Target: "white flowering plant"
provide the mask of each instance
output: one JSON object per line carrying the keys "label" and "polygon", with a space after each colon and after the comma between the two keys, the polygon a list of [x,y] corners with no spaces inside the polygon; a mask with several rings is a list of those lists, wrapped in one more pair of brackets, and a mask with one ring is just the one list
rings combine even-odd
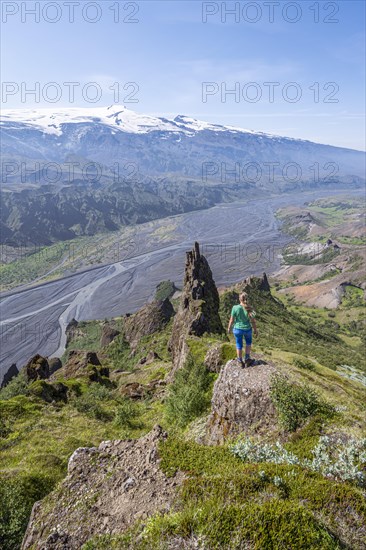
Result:
{"label": "white flowering plant", "polygon": [[244,462],[281,464],[290,465],[298,465],[320,473],[325,477],[332,478],[339,480],[352,482],[362,486],[366,486],[366,477],[365,473],[366,465],[366,438],[362,439],[349,439],[346,443],[340,439],[335,440],[327,436],[323,436],[319,438],[318,443],[312,451],[312,459],[300,458],[291,452],[287,451],[279,442],[272,444],[256,442],[249,438],[239,440],[230,447],[231,452]]}

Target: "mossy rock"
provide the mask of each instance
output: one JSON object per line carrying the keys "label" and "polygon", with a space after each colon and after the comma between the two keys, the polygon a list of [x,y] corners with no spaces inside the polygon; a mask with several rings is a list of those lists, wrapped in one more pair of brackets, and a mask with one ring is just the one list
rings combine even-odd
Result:
{"label": "mossy rock", "polygon": [[103,383],[109,382],[109,368],[101,366],[91,365],[93,364],[88,364],[87,367],[86,371],[90,382],[96,382]]}
{"label": "mossy rock", "polygon": [[57,401],[67,402],[67,398],[68,390],[67,386],[59,382],[55,383],[49,383],[43,380],[39,380],[29,385],[29,390],[31,394],[49,403]]}

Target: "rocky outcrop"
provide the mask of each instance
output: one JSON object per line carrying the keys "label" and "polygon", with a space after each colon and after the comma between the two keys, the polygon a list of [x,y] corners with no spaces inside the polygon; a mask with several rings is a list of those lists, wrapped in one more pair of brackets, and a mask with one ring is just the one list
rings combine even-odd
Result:
{"label": "rocky outcrop", "polygon": [[62,377],[66,379],[84,377],[93,382],[99,382],[104,377],[109,377],[109,369],[102,366],[100,361],[96,353],[91,351],[73,350],[69,354],[68,359],[64,366],[56,372],[56,378]]}
{"label": "rocky outcrop", "polygon": [[162,388],[167,384],[164,380],[154,380],[144,385],[137,382],[128,383],[122,386],[120,390],[121,395],[135,400],[139,400],[151,396],[157,389]]}
{"label": "rocky outcrop", "polygon": [[223,365],[222,344],[216,344],[209,348],[207,352],[204,360],[204,364],[208,371],[218,373]]}
{"label": "rocky outcrop", "polygon": [[4,387],[14,378],[19,374],[19,371],[15,363],[11,365],[6,373],[5,373],[1,384],[0,389]]}
{"label": "rocky outcrop", "polygon": [[55,357],[53,358],[48,358],[50,376],[56,372],[58,370],[62,368],[62,363],[60,359],[61,358]]}
{"label": "rocky outcrop", "polygon": [[214,387],[211,413],[208,420],[206,430],[206,443],[211,444],[222,444],[228,436],[232,436],[242,433],[251,434],[270,430],[271,426],[276,425],[276,412],[270,397],[270,378],[276,371],[274,365],[259,361],[254,367],[242,368],[236,360],[231,360],[222,369]]}
{"label": "rocky outcrop", "polygon": [[24,368],[27,381],[32,382],[38,380],[43,380],[48,379],[50,375],[49,364],[47,359],[38,354],[30,360]]}
{"label": "rocky outcrop", "polygon": [[103,325],[102,329],[102,333],[100,342],[100,346],[103,347],[108,346],[117,336],[121,334],[121,332],[109,324],[107,323]]}
{"label": "rocky outcrop", "polygon": [[81,330],[79,329],[78,328],[78,322],[77,322],[74,317],[68,324],[66,328],[66,348],[74,338],[83,334]]}
{"label": "rocky outcrop", "polygon": [[149,434],[137,440],[113,441],[104,441],[96,448],[80,448],[75,451],[69,460],[67,477],[59,487],[42,501],[34,505],[29,524],[22,545],[22,550],[37,548],[45,550],[79,550],[92,536],[115,533],[122,533],[132,525],[137,519],[146,517],[157,512],[170,510],[177,488],[183,482],[183,474],[179,473],[169,479],[159,468],[160,460],[158,450],[158,444],[168,436],[158,425]]}
{"label": "rocky outcrop", "polygon": [[136,313],[125,319],[124,329],[125,333],[125,338],[130,345],[132,350],[136,349],[141,338],[148,335],[161,331],[166,325],[174,314],[174,309],[168,298],[162,301],[155,301],[148,304],[142,308]]}
{"label": "rocky outcrop", "polygon": [[208,263],[205,257],[201,255],[198,242],[196,242],[193,251],[187,252],[185,270],[184,281],[179,310],[174,320],[171,339],[169,345],[172,355],[174,366],[172,374],[183,365],[189,351],[187,345],[186,339],[190,336],[201,336],[206,333],[222,334],[224,331],[219,314],[219,295]]}
{"label": "rocky outcrop", "polygon": [[38,380],[30,385],[29,388],[30,393],[48,403],[57,402],[67,402],[68,394],[68,390],[67,386],[59,382],[51,383],[47,382],[44,380]]}
{"label": "rocky outcrop", "polygon": [[251,291],[255,290],[267,292],[270,292],[270,287],[268,279],[265,271],[261,277],[251,276],[247,278],[243,281],[242,287],[242,291],[250,293]]}
{"label": "rocky outcrop", "polygon": [[161,358],[155,351],[151,350],[150,350],[146,356],[140,359],[139,363],[137,364],[142,365],[148,365],[152,363],[157,360],[162,360]]}

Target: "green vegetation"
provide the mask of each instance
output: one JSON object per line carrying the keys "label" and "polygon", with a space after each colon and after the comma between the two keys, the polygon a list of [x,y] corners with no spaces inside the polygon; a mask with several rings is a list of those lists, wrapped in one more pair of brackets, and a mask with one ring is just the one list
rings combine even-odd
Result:
{"label": "green vegetation", "polygon": [[209,408],[210,400],[209,390],[212,377],[207,371],[204,365],[199,362],[195,362],[192,356],[189,356],[183,368],[177,371],[174,381],[171,385],[166,403],[166,411],[168,421],[174,422],[180,427],[186,426],[188,422],[199,416]]}
{"label": "green vegetation", "polygon": [[[359,369],[366,370],[364,353],[361,346],[355,347],[348,346],[338,337],[336,327],[332,324],[325,324],[324,316],[322,311],[290,304],[289,299],[282,295],[280,300],[268,293],[252,288],[249,297],[257,313],[257,319],[259,330],[259,335],[254,344],[265,350],[278,349],[284,352],[290,352],[302,355],[306,358],[314,359],[323,365],[333,369],[342,364],[352,364]],[[236,293],[231,290],[222,294],[221,299],[221,317],[226,320],[230,314],[232,305],[236,302]],[[286,308],[281,299],[287,301]]]}
{"label": "green vegetation", "polygon": [[154,299],[158,301],[162,301],[173,296],[176,290],[177,290],[174,283],[169,280],[165,281],[162,281],[157,285]]}
{"label": "green vegetation", "polygon": [[40,474],[29,474],[23,473],[19,475],[1,479],[0,488],[0,544],[2,548],[9,550],[18,549],[28,522],[29,516],[34,502],[40,500],[52,490],[55,482],[54,479]]}
{"label": "green vegetation", "polygon": [[317,278],[307,284],[311,284],[323,281],[324,280],[328,280],[338,275],[341,271],[337,268],[336,269],[332,269],[323,274],[322,276]]}
{"label": "green vegetation", "polygon": [[70,250],[71,243],[66,242],[62,242],[48,247],[42,247],[35,251],[29,251],[25,250],[26,253],[18,259],[8,264],[0,265],[0,269],[1,291],[8,290],[17,286],[33,282],[38,278],[43,277],[57,266]]}
{"label": "green vegetation", "polygon": [[311,255],[300,253],[291,245],[284,250],[283,257],[285,263],[289,265],[312,265],[325,264],[329,263],[335,259],[340,253],[340,251],[331,247],[327,248],[320,254],[313,257]]}
{"label": "green vegetation", "polygon": [[303,369],[311,370],[311,371],[315,370],[315,364],[311,361],[304,359],[295,358],[293,361],[293,364],[297,367]]}
{"label": "green vegetation", "polygon": [[[162,466],[168,475],[179,469],[190,474],[184,485],[176,510],[164,515],[158,514],[146,522],[137,548],[165,548],[163,542],[177,536],[199,538],[210,548],[244,548],[249,544],[254,548],[307,548],[336,549],[345,547],[361,548],[363,537],[363,525],[366,509],[361,492],[351,485],[326,479],[318,473],[297,465],[263,463],[257,464],[246,464],[237,459],[224,447],[213,448],[201,446],[195,443],[170,438],[161,446]],[[342,514],[345,505],[352,513]],[[345,522],[340,525],[338,517],[344,518]]]}
{"label": "green vegetation", "polygon": [[[192,441],[195,425],[204,421],[210,406],[213,384],[217,375],[207,371],[204,365],[205,354],[212,345],[219,346],[223,364],[236,355],[233,337],[207,335],[188,338],[189,355],[184,367],[177,372],[173,382],[164,387],[164,379],[172,367],[168,343],[171,335],[172,321],[160,332],[142,338],[136,351],[132,351],[123,334],[123,318],[114,321],[121,334],[99,354],[102,364],[110,368],[111,380],[89,381],[87,377],[65,380],[60,376],[54,381],[41,381],[28,385],[23,372],[0,392],[0,546],[12,550],[18,549],[34,502],[49,493],[65,475],[68,459],[77,447],[97,446],[103,440],[140,437],[158,423],[168,430],[169,438],[160,446],[161,466],[169,477],[179,470],[187,474],[172,510],[137,523],[127,533],[95,537],[83,546],[83,550],[136,549],[168,549],[171,541],[200,541],[211,549],[274,548],[362,549],[366,509],[360,485],[364,450],[362,442],[364,395],[362,368],[366,338],[366,317],[358,304],[360,291],[348,286],[341,308],[332,311],[291,304],[286,297],[261,291],[254,281],[248,296],[257,313],[259,336],[254,342],[254,353],[261,350],[264,359],[275,364],[281,374],[273,379],[271,393],[281,424],[251,440],[242,439],[240,453],[232,454],[233,442],[215,447],[200,445]],[[81,323],[67,348],[99,352],[102,321]],[[220,313],[224,326],[241,289],[238,285],[220,295]],[[163,381],[157,390],[151,389],[137,401],[125,396],[125,388],[132,382],[145,386],[155,381]],[[152,350],[158,357],[148,365],[139,361]],[[68,401],[57,400],[53,391],[62,392],[65,386]]]}
{"label": "green vegetation", "polygon": [[231,447],[231,451],[243,461],[249,463],[266,463],[296,465],[300,465],[320,473],[326,478],[332,477],[339,480],[352,482],[362,487],[366,486],[366,477],[362,469],[366,464],[366,439],[359,440],[355,439],[351,440],[346,443],[340,440],[335,441],[327,436],[319,437],[316,447],[311,450],[312,460],[305,458],[300,458],[283,447],[278,440],[275,445],[252,441],[251,439],[240,439]]}
{"label": "green vegetation", "polygon": [[345,293],[342,299],[342,308],[359,307],[365,307],[364,296],[364,291],[360,288],[348,284],[345,288]]}
{"label": "green vegetation", "polygon": [[28,386],[25,375],[24,371],[21,371],[18,375],[9,382],[9,384],[0,390],[0,400],[7,400],[18,395],[28,395],[29,393]]}
{"label": "green vegetation", "polygon": [[277,375],[272,379],[271,390],[271,397],[279,415],[279,420],[285,430],[294,431],[303,424],[310,417],[318,415],[331,416],[334,412],[333,408],[322,400],[317,393],[310,386],[291,383],[282,375]]}
{"label": "green vegetation", "polygon": [[133,402],[129,399],[125,398],[126,399],[120,399],[117,408],[115,412],[114,423],[118,428],[132,428],[136,427],[136,420],[140,414],[139,407]]}
{"label": "green vegetation", "polygon": [[339,237],[339,242],[343,244],[354,245],[366,245],[366,237],[363,236],[355,237],[344,235],[343,235]]}
{"label": "green vegetation", "polygon": [[[0,474],[0,547],[12,550],[18,550],[33,504],[50,492],[65,475],[68,459],[77,447],[97,446],[102,440],[132,436],[136,437],[151,429],[156,420],[156,411],[151,407],[140,407],[120,397],[115,390],[96,383],[89,384],[71,379],[63,382],[68,388],[68,403],[59,402],[47,403],[36,393],[32,392],[32,383],[25,396],[23,384],[17,384],[15,379],[1,392],[0,407],[0,452],[2,467]],[[138,417],[139,422],[133,422]],[[15,395],[18,387],[19,394]]]}

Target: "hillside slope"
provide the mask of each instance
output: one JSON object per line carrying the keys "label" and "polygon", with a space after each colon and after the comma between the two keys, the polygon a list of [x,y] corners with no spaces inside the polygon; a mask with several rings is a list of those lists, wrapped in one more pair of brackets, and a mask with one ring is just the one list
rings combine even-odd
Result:
{"label": "hillside slope", "polygon": [[[0,491],[0,543],[9,550],[19,547],[34,501],[42,499],[34,508],[22,548],[70,549],[167,549],[194,548],[207,549],[278,548],[364,549],[366,511],[363,498],[365,443],[363,352],[340,338],[315,310],[312,318],[285,306],[270,290],[266,279],[250,278],[231,288],[217,291],[207,269],[197,269],[201,257],[195,248],[189,257],[181,298],[171,299],[177,315],[172,317],[168,304],[157,300],[129,318],[69,324],[67,351],[61,362],[37,357],[0,392],[0,453],[2,465]],[[232,360],[236,354],[232,335],[192,331],[192,321],[219,314],[224,327],[240,290],[247,291],[256,310],[260,337],[254,343],[255,367],[240,370]],[[176,318],[183,324],[185,359],[180,352],[175,363],[171,339]],[[187,308],[194,316],[181,314]],[[152,505],[144,506],[145,496]],[[119,501],[118,511],[112,506]]]}

